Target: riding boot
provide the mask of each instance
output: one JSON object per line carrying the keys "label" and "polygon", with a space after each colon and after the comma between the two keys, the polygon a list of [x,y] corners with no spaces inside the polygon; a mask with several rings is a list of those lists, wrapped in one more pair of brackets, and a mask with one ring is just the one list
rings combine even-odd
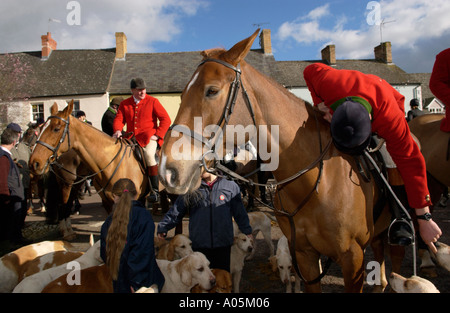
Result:
{"label": "riding boot", "polygon": [[147,173],[149,177],[151,186],[151,191],[149,196],[148,197],[148,201],[151,203],[155,203],[159,201],[159,186],[158,171],[158,167],[156,164],[155,166],[151,166],[147,168]]}
{"label": "riding boot", "polygon": [[[388,197],[390,206],[394,219],[389,228],[388,235],[389,244],[394,245],[407,246],[411,245],[414,241],[414,233],[406,214],[395,200],[393,195],[389,194]],[[397,197],[406,209],[410,212],[410,208],[408,204],[407,199],[406,191],[404,185],[398,185],[396,186],[391,186],[392,189]]]}

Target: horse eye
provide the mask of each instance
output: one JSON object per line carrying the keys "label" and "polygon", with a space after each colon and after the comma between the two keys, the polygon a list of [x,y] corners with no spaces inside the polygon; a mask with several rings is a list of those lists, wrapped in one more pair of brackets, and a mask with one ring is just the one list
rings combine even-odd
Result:
{"label": "horse eye", "polygon": [[55,127],[53,130],[53,132],[59,132],[61,128],[59,127]]}
{"label": "horse eye", "polygon": [[211,88],[213,87],[209,88],[208,89],[206,92],[206,97],[212,97],[216,96],[219,92],[219,90],[215,88]]}

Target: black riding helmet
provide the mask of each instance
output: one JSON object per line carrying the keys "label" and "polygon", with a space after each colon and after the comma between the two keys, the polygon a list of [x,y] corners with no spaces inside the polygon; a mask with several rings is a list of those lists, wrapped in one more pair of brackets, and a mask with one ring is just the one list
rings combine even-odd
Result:
{"label": "black riding helmet", "polygon": [[337,149],[344,153],[354,155],[362,154],[364,150],[369,145],[371,136],[371,122],[369,113],[363,105],[348,98],[347,98],[334,112],[331,122],[331,132],[334,143]]}

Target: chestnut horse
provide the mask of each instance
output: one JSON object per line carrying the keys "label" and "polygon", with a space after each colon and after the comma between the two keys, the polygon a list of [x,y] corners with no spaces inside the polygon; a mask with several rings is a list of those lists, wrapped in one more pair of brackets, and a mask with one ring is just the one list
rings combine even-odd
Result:
{"label": "chestnut horse", "polygon": [[[219,155],[215,149],[219,131],[211,137],[213,132],[205,133],[206,129],[195,128],[194,118],[201,118],[203,127],[212,125],[221,127],[241,125],[245,127],[255,125],[256,132],[248,131],[239,143],[239,134],[223,135],[224,154],[228,144],[241,145],[250,139],[262,138],[256,146],[259,152],[262,145],[266,145],[266,151],[278,151],[278,167],[271,172],[279,183],[297,173],[303,174],[278,188],[278,196],[274,203],[278,222],[284,234],[295,248],[295,254],[300,272],[307,283],[305,287],[307,292],[321,292],[320,282],[316,278],[320,276],[319,256],[324,255],[329,257],[342,267],[346,292],[362,292],[364,276],[364,249],[389,225],[390,215],[386,206],[374,226],[373,208],[378,196],[374,183],[364,181],[358,174],[353,158],[343,155],[332,145],[329,127],[316,109],[295,96],[278,83],[257,71],[244,60],[258,34],[259,30],[250,37],[238,43],[229,50],[215,49],[202,52],[203,59],[182,94],[180,107],[174,124],[165,137],[159,170],[160,180],[170,193],[182,194],[196,190],[200,186],[202,167],[212,170],[211,162],[206,162],[206,155]],[[373,246],[377,260],[382,267],[381,277],[383,286],[387,284],[384,275],[384,255],[380,240]],[[274,145],[270,139],[274,124],[279,126],[279,140]],[[260,136],[265,131],[267,136]]]}
{"label": "chestnut horse", "polygon": [[450,186],[450,133],[440,131],[440,125],[442,118],[446,115],[440,114],[425,114],[415,118],[409,123],[410,130],[418,139],[420,143],[422,153],[425,159],[427,171],[437,180],[446,186]]}
{"label": "chestnut horse", "polygon": [[58,111],[58,107],[56,103],[51,107],[51,115],[47,123],[48,125],[43,131],[31,156],[29,164],[31,169],[35,174],[40,175],[48,171],[48,167],[57,157],[71,149],[77,152],[82,161],[92,173],[96,173],[94,180],[94,186],[101,196],[104,207],[109,214],[112,210],[113,198],[111,191],[114,184],[118,179],[126,177],[132,180],[139,192],[140,198],[144,198],[148,190],[148,180],[141,170],[140,165],[127,145],[120,140],[118,141],[90,125],[82,122],[71,115],[73,108],[73,101],[71,101],[63,111]]}
{"label": "chestnut horse", "polygon": [[[440,114],[425,114],[415,118],[408,123],[411,131],[418,139],[420,143],[420,147],[426,163],[428,183],[428,187],[430,192],[431,200],[434,205],[439,202],[442,193],[447,193],[450,185],[450,133],[443,132],[439,129],[442,118],[446,115]],[[421,244],[419,237],[419,255],[422,259],[421,267],[431,275],[435,277],[434,261],[433,263],[425,244]],[[431,211],[434,208],[430,207]]]}

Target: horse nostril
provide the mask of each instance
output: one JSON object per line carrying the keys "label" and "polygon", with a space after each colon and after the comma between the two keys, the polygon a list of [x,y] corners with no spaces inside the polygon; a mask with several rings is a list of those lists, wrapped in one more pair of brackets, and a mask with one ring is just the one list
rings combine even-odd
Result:
{"label": "horse nostril", "polygon": [[165,181],[169,187],[174,187],[176,182],[177,178],[178,175],[176,170],[172,168],[167,168],[165,173],[164,178]]}
{"label": "horse nostril", "polygon": [[33,163],[32,168],[35,170],[33,171],[37,171],[39,169],[40,165],[40,163],[36,161],[36,162]]}

